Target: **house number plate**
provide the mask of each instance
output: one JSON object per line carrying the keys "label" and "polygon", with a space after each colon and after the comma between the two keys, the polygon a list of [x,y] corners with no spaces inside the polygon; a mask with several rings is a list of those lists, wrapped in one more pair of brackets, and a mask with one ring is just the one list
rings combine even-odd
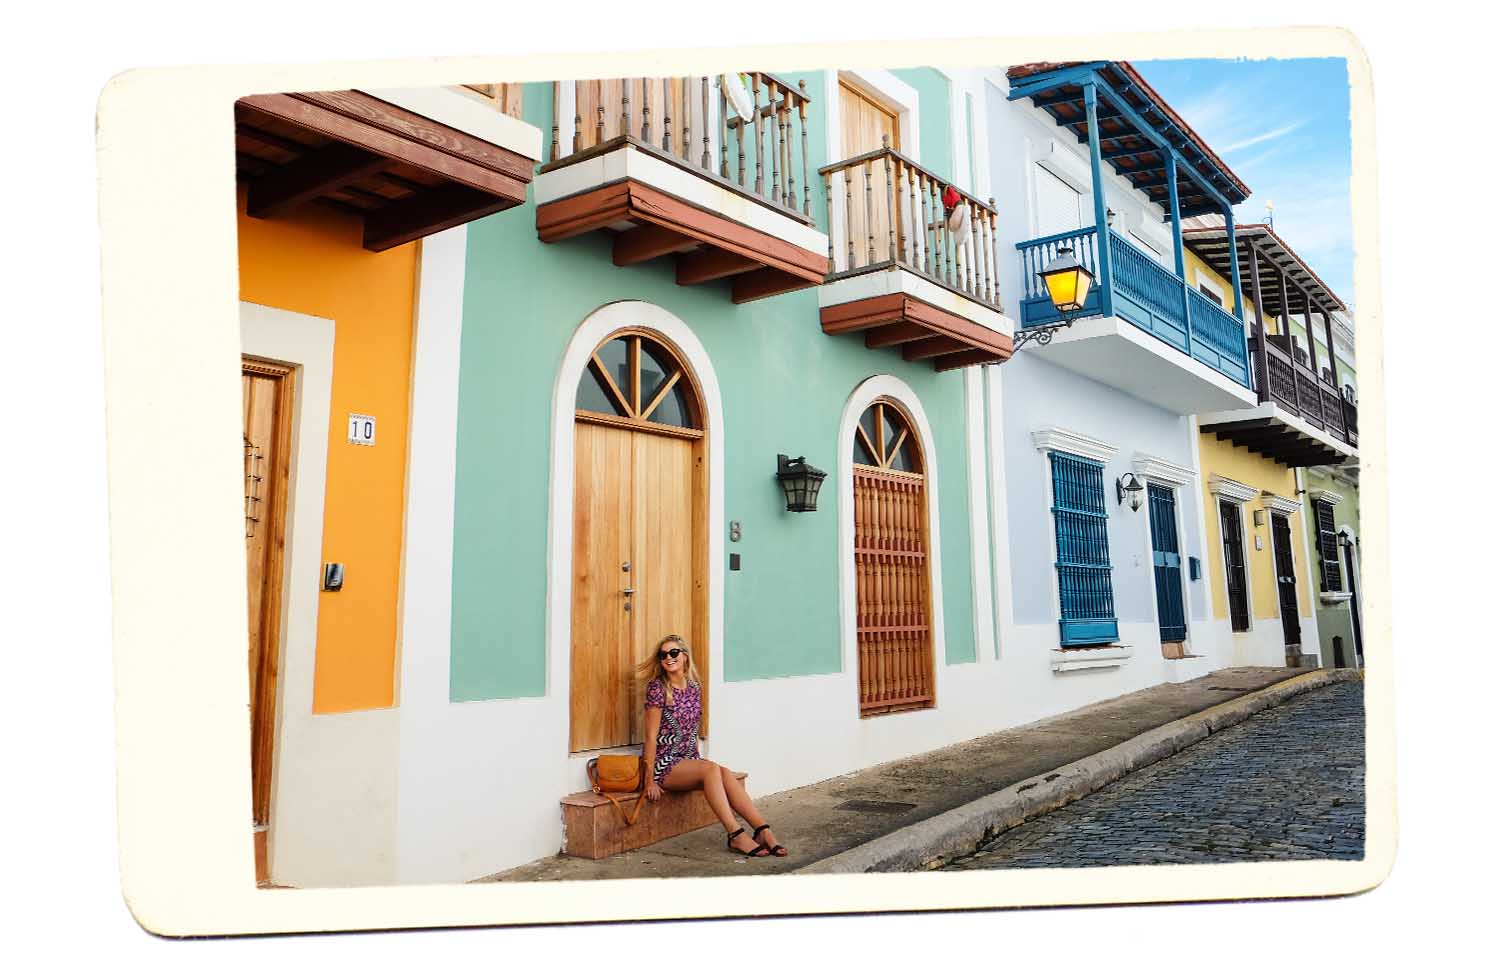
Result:
{"label": "house number plate", "polygon": [[373,416],[350,413],[349,417],[348,430],[348,442],[356,445],[371,446],[375,445],[375,424],[376,420]]}

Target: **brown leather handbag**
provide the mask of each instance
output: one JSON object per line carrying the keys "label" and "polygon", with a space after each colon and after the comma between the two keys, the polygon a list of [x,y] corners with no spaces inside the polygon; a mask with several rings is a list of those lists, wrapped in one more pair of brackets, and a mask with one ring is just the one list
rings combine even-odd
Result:
{"label": "brown leather handbag", "polygon": [[[586,767],[593,792],[604,796],[614,805],[625,825],[633,825],[646,801],[644,793],[645,774],[643,757],[631,755],[603,755],[590,760]],[[629,793],[640,792],[634,811],[627,815],[613,793]]]}

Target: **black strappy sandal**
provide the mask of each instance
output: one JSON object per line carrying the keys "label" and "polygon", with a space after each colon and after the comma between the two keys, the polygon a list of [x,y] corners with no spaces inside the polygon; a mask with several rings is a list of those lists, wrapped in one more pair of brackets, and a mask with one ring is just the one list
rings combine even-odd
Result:
{"label": "black strappy sandal", "polygon": [[752,837],[756,839],[760,844],[761,848],[767,851],[767,855],[777,857],[784,857],[788,855],[788,851],[786,847],[780,844],[766,844],[760,840],[759,834],[765,830],[771,828],[769,823],[755,828],[752,832]]}
{"label": "black strappy sandal", "polygon": [[732,840],[745,833],[745,829],[742,827],[727,835],[726,847],[729,851],[749,857],[761,858],[772,855],[765,846],[757,841],[758,845],[752,850],[740,850],[732,845]]}

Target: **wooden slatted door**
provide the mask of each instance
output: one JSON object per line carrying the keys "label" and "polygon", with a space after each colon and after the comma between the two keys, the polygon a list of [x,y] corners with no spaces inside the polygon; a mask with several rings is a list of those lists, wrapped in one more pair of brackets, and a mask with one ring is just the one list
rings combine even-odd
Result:
{"label": "wooden slatted door", "polygon": [[856,430],[853,475],[859,702],[862,716],[933,705],[935,701],[928,548],[926,483],[920,448],[906,415],[892,402],[880,401],[866,410]]}
{"label": "wooden slatted door", "polygon": [[[711,102],[718,98],[711,81],[706,91],[702,77],[613,79],[566,82],[574,91],[577,145],[560,147],[565,152],[586,150],[628,132],[640,136],[644,122],[649,118],[647,133],[651,144],[697,162],[705,151],[714,159],[711,144],[705,144],[705,93]],[[710,103],[708,117],[712,118],[713,107]]]}
{"label": "wooden slatted door", "polygon": [[664,343],[629,332],[608,341],[597,350],[580,384],[576,402],[570,751],[578,752],[638,744],[643,740],[643,702],[634,671],[665,635],[678,634],[687,640],[703,688],[704,715],[699,734],[707,731],[706,560],[702,413],[691,377]]}
{"label": "wooden slatted door", "polygon": [[[862,266],[894,258],[890,240],[892,225],[889,196],[891,179],[883,162],[862,166],[847,185],[834,187],[836,198],[831,204],[842,206],[850,234],[847,238],[854,248],[853,266]],[[842,158],[847,159],[882,148],[887,138],[891,148],[900,149],[898,116],[846,83],[840,81],[840,115]],[[838,255],[847,259],[848,252]]]}
{"label": "wooden slatted door", "polygon": [[242,406],[249,649],[248,658],[250,689],[253,819],[256,826],[268,826],[274,740],[280,633],[288,471],[294,377],[292,367],[245,358],[242,362]]}
{"label": "wooden slatted door", "polygon": [[1176,518],[1175,493],[1170,489],[1151,482],[1148,486],[1149,516],[1157,607],[1161,640],[1165,643],[1184,641],[1186,630],[1180,550]]}

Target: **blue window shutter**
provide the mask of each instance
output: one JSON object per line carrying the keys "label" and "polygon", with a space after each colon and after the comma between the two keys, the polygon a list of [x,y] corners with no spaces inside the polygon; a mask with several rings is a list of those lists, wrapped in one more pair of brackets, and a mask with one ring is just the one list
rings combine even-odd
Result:
{"label": "blue window shutter", "polygon": [[1108,643],[1118,639],[1118,627],[1113,601],[1102,463],[1062,452],[1051,452],[1054,504],[1053,508],[1058,558],[1057,564],[1061,605],[1060,629],[1062,646]]}

